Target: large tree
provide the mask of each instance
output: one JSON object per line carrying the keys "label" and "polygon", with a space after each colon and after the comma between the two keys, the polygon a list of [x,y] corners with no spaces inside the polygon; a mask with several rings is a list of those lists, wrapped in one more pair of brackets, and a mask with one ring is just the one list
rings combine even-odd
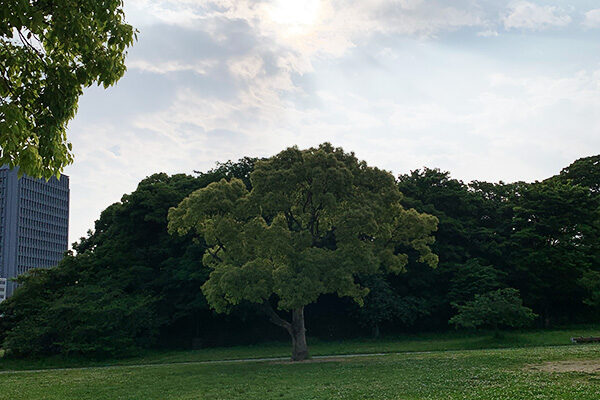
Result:
{"label": "large tree", "polygon": [[[213,270],[202,289],[210,305],[218,312],[227,312],[231,307],[247,302],[261,304],[272,322],[286,329],[292,338],[292,360],[302,360],[309,356],[305,334],[304,307],[315,302],[321,295],[330,293],[350,297],[360,304],[370,290],[357,282],[357,276],[387,272],[402,273],[411,253],[416,255],[420,262],[435,266],[438,258],[429,249],[437,223],[436,217],[404,209],[400,204],[401,195],[391,173],[368,166],[351,154],[327,144],[305,150],[290,148],[267,160],[259,161],[251,175],[252,190],[248,191],[243,182],[237,179],[223,180],[196,191],[169,212],[169,229],[171,233],[186,234],[192,232],[203,238],[209,247],[202,261]],[[279,310],[291,312],[291,320],[286,320],[272,307],[274,303]]]}
{"label": "large tree", "polygon": [[71,146],[66,137],[67,122],[75,116],[78,100],[84,88],[96,83],[108,88],[124,75],[126,49],[134,40],[135,30],[124,22],[123,0],[30,0],[26,1],[0,0],[0,165],[20,166],[20,171],[33,176],[51,177],[60,173],[64,166],[72,162]]}

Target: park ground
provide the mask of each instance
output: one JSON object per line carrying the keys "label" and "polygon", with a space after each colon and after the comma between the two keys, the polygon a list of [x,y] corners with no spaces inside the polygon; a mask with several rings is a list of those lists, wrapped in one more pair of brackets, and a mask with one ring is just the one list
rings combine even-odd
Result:
{"label": "park ground", "polygon": [[498,337],[488,334],[461,334],[455,333],[402,336],[377,340],[352,340],[337,342],[314,341],[310,345],[314,359],[300,363],[290,363],[286,358],[289,349],[286,342],[253,346],[207,349],[192,351],[153,352],[121,360],[106,361],[54,358],[39,360],[16,360],[0,359],[0,399],[79,399],[330,399],[600,399],[600,344],[575,345],[570,343],[570,337],[600,335],[600,326],[545,331],[511,332]]}

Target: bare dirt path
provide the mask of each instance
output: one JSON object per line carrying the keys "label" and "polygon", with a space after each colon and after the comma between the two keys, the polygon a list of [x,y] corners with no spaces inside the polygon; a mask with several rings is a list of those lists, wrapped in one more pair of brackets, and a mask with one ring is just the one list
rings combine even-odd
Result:
{"label": "bare dirt path", "polygon": [[539,364],[535,364],[526,366],[526,369],[536,371],[540,371],[556,373],[574,372],[593,373],[600,373],[600,360],[596,359],[597,360],[577,360],[557,361],[547,362]]}

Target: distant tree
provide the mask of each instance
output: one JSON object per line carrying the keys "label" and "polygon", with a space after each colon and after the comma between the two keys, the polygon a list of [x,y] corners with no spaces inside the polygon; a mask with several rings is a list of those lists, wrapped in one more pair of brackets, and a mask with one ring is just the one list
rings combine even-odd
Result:
{"label": "distant tree", "polygon": [[[451,302],[471,300],[475,293],[481,293],[492,289],[481,274],[488,276],[496,271],[500,276],[507,263],[503,248],[507,230],[506,226],[511,217],[503,185],[483,182],[474,182],[467,184],[451,177],[449,173],[435,169],[425,168],[399,176],[399,189],[403,195],[402,203],[405,207],[436,216],[439,220],[438,229],[435,233],[435,242],[432,246],[433,251],[439,255],[439,266],[435,269],[426,268],[409,261],[406,274],[401,277],[388,277],[392,290],[401,297],[419,299],[421,310],[426,319],[414,319],[415,322],[424,324],[423,329],[438,329],[446,327],[449,319],[454,313]],[[482,287],[471,284],[470,278],[480,282]],[[484,266],[485,271],[476,271],[480,266]],[[471,264],[471,260],[477,260],[478,265]]]}
{"label": "distant tree", "polygon": [[221,176],[227,179],[236,178],[242,180],[243,182],[250,191],[251,188],[250,175],[253,170],[256,163],[260,159],[249,157],[244,157],[235,162],[230,160],[225,162],[217,162],[217,166],[207,172],[193,171],[201,176],[209,175],[216,176]]}
{"label": "distant tree", "polygon": [[500,277],[502,276],[502,272],[490,265],[482,265],[478,259],[470,259],[464,264],[458,267],[451,279],[448,297],[451,302],[459,303],[472,300],[477,294],[483,294],[501,287]]}
{"label": "distant tree", "polygon": [[387,276],[383,275],[372,275],[364,278],[360,283],[369,288],[369,293],[365,298],[363,307],[358,307],[357,312],[360,324],[371,329],[372,337],[379,337],[382,323],[401,323],[405,325],[412,325],[417,319],[429,314],[428,307],[424,298],[413,295],[403,296],[396,292],[391,285]]}
{"label": "distant tree", "polygon": [[[586,207],[587,216],[582,216],[582,220],[586,218],[587,231],[586,236],[587,238],[585,246],[578,246],[578,248],[587,252],[590,260],[586,263],[589,268],[584,269],[578,282],[585,292],[583,302],[587,305],[596,309],[600,308],[600,155],[596,155],[579,159],[568,166],[561,170],[560,174],[553,177],[547,180],[571,185],[575,184],[584,188],[588,188],[592,194],[591,199],[587,204],[569,206],[572,207]],[[585,239],[581,234],[579,239]]]}
{"label": "distant tree", "polygon": [[565,181],[566,180],[570,180],[574,183],[582,186],[590,188],[590,190],[596,194],[600,195],[600,155],[597,155],[589,157],[583,158],[577,160],[568,166],[561,170],[560,174],[550,179]]}
{"label": "distant tree", "polygon": [[[586,290],[586,295],[583,301],[586,305],[590,306],[596,309],[600,309],[600,271],[596,270],[588,270],[583,273],[581,278],[579,281],[580,285]],[[596,268],[600,268],[600,266],[596,266]]]}
{"label": "distant tree", "polygon": [[75,115],[79,97],[85,88],[95,83],[107,87],[119,80],[126,70],[125,64],[126,48],[133,43],[135,33],[133,28],[125,23],[121,0],[94,1],[90,0],[69,1],[63,0],[32,0],[26,1],[0,0],[0,165],[20,166],[20,172],[38,177],[42,176],[48,178],[61,172],[64,166],[72,162],[71,146],[66,137],[66,125]]}
{"label": "distant tree", "polygon": [[500,328],[511,328],[524,327],[530,324],[534,320],[536,316],[531,309],[523,306],[518,290],[511,288],[507,288],[489,292],[484,294],[476,295],[474,299],[463,304],[453,304],[458,311],[456,315],[450,319],[449,323],[457,327],[472,328],[486,327],[491,328],[496,331]]}
{"label": "distant tree", "polygon": [[510,235],[506,240],[507,256],[510,266],[507,277],[507,285],[521,290],[525,303],[541,315],[546,326],[550,324],[553,319],[561,317],[566,319],[581,305],[586,291],[580,284],[580,280],[585,272],[598,267],[600,249],[600,227],[598,223],[600,210],[597,196],[593,195],[588,188],[573,183],[551,179],[546,181],[529,184],[521,183],[514,185],[510,200],[513,211],[513,215],[510,221]]}
{"label": "distant tree", "polygon": [[[376,168],[369,167],[354,156],[328,144],[306,150],[290,148],[267,160],[257,162],[251,176],[252,190],[248,191],[239,179],[223,180],[196,191],[169,212],[169,232],[176,234],[195,233],[204,239],[209,247],[203,261],[213,270],[202,289],[210,305],[219,312],[225,312],[243,302],[260,303],[271,321],[287,330],[292,340],[292,360],[302,360],[309,356],[305,336],[304,307],[317,301],[320,295],[330,293],[353,298],[359,304],[370,291],[357,282],[356,276],[386,272],[402,272],[408,260],[406,252],[410,249],[418,253],[420,262],[435,266],[438,258],[429,249],[437,221],[435,217],[404,209],[399,202],[401,197],[392,175]],[[280,310],[291,311],[291,321],[286,320],[271,307],[272,300]]]}

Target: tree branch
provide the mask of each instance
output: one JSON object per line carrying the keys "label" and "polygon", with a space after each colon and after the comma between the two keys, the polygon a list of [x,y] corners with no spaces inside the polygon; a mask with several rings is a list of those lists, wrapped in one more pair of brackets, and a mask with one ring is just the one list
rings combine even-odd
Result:
{"label": "tree branch", "polygon": [[224,261],[217,255],[217,253],[220,250],[218,248],[217,251],[217,252],[216,252],[212,252],[210,248],[207,248],[207,252],[215,259],[220,262]]}
{"label": "tree branch", "polygon": [[17,29],[17,32],[20,39],[24,47],[30,49],[33,53],[37,55],[42,63],[46,64],[42,53],[32,45],[29,41],[23,34],[20,29]]}
{"label": "tree branch", "polygon": [[293,215],[291,209],[290,209],[286,211],[284,211],[284,214],[288,223],[288,227],[290,231],[294,231],[294,227],[293,224],[296,224],[300,231],[302,229],[302,225],[296,219]]}
{"label": "tree branch", "polygon": [[269,318],[271,322],[285,329],[289,332],[293,331],[292,330],[292,324],[280,317],[275,311],[270,304],[267,300],[262,303],[262,309]]}
{"label": "tree branch", "polygon": [[311,203],[312,199],[312,193],[309,188],[309,191],[307,193],[306,201],[304,202],[302,210],[304,212],[306,212],[306,209],[310,201]]}

